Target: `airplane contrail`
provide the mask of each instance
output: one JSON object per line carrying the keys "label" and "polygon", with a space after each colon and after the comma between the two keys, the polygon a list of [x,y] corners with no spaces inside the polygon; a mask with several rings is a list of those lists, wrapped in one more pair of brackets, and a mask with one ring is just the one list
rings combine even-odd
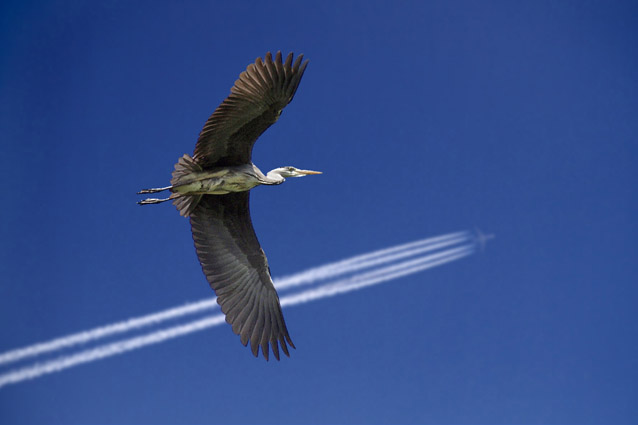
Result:
{"label": "airplane contrail", "polygon": [[[6,385],[40,377],[47,374],[58,372],[74,366],[125,353],[146,346],[162,342],[224,323],[225,319],[223,314],[216,314],[195,321],[158,330],[144,335],[133,337],[83,350],[73,354],[62,356],[52,360],[8,371],[0,376],[0,388]],[[282,297],[280,301],[282,306],[292,306],[360,289],[448,263],[462,258],[474,253],[476,247],[474,243],[461,246],[382,268],[325,284],[320,287],[310,289]]]}
{"label": "airplane contrail", "polygon": [[401,263],[396,265],[388,266],[374,271],[352,276],[352,277],[325,284],[318,288],[313,288],[297,293],[292,294],[281,299],[282,306],[303,304],[317,299],[329,297],[356,290],[395,279],[454,261],[473,254],[475,250],[475,245],[465,245],[456,248],[452,248],[444,251]]}
{"label": "airplane contrail", "polygon": [[467,232],[457,232],[441,236],[433,237],[388,248],[352,257],[344,260],[313,268],[306,271],[276,279],[275,285],[278,290],[286,289],[290,287],[306,284],[313,283],[318,280],[322,280],[340,275],[349,273],[404,258],[439,249],[445,247],[466,242],[471,239],[471,235]]}
{"label": "airplane contrail", "polygon": [[[275,279],[276,289],[281,290],[305,284],[309,284],[384,264],[468,241],[472,238],[469,232],[456,232],[436,237],[432,237],[371,252],[321,266],[281,278]],[[216,298],[212,297],[180,306],[106,325],[5,352],[0,354],[0,365],[11,363],[27,358],[85,343],[148,326],[157,325],[165,321],[174,319],[187,315],[199,313],[206,310],[217,308]]]}

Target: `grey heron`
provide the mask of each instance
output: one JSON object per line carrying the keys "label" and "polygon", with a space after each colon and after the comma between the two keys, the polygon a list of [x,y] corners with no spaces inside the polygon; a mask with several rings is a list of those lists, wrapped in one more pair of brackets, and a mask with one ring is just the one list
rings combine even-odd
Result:
{"label": "grey heron", "polygon": [[235,82],[230,94],[216,109],[206,122],[199,136],[193,155],[184,154],[175,165],[170,186],[143,190],[139,194],[171,191],[170,197],[164,199],[150,198],[137,202],[142,205],[153,204],[171,200],[182,216],[189,217],[196,251],[204,273],[229,324],[245,346],[250,342],[252,352],[257,358],[260,346],[264,357],[269,360],[269,345],[279,361],[279,346],[289,356],[287,344],[294,348],[285,323],[266,257],[260,246],[252,225],[249,208],[249,190],[259,185],[279,185],[288,177],[298,177],[322,173],[288,166],[276,168],[264,175],[251,161],[253,145],[260,135],[278,120],[282,110],[293,98],[309,61],[302,62],[304,55],[299,55],[294,62],[291,52],[283,63],[279,51],[274,59],[270,53],[250,64]]}

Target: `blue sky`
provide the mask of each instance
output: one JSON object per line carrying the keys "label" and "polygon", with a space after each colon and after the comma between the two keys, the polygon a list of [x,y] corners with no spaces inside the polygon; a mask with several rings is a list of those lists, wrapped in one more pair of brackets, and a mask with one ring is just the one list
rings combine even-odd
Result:
{"label": "blue sky", "polygon": [[252,191],[252,220],[276,277],[376,249],[477,226],[497,235],[484,253],[375,287],[283,310],[297,350],[280,362],[255,359],[226,325],[0,389],[0,423],[630,423],[638,421],[637,306],[636,158],[638,130],[638,9],[635,2],[549,1],[458,1],[400,2],[3,2],[0,10],[0,130],[4,192],[0,218],[0,352],[212,296],[197,261],[188,224],[170,205],[139,208],[137,190],[167,184],[178,156],[192,152],[200,128],[248,64],[268,51],[304,53],[311,61],[293,102],[254,148],[253,161],[264,171],[286,164],[325,172],[321,175]]}

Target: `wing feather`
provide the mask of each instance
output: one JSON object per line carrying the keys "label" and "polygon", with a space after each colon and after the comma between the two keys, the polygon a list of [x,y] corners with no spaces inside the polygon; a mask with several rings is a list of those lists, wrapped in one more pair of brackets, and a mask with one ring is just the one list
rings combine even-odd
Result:
{"label": "wing feather", "polygon": [[263,356],[268,359],[269,345],[277,359],[279,359],[279,344],[286,355],[290,355],[286,343],[294,348],[286,327],[278,297],[271,278],[266,258],[254,232],[249,213],[249,191],[223,195],[204,195],[190,217],[192,232],[197,254],[208,282],[217,295],[217,300],[234,332],[240,336],[242,344],[251,343],[251,350],[256,357],[261,346]]}
{"label": "wing feather", "polygon": [[233,331],[241,336],[242,345],[245,345],[248,340],[248,335],[246,331],[246,328],[251,325],[249,319],[254,310],[258,295],[258,288],[249,287],[251,288],[243,288],[243,291],[247,293],[239,304],[241,307],[236,319],[233,324]]}
{"label": "wing feather", "polygon": [[[250,338],[251,344],[251,349],[254,355],[257,356],[262,339],[262,335],[264,326],[265,319],[264,308],[264,298],[266,297],[261,296],[258,301],[258,308],[257,308]],[[249,326],[248,329],[252,329]]]}
{"label": "wing feather", "polygon": [[289,54],[283,64],[281,52],[277,52],[274,62],[271,54],[267,53],[264,60],[258,58],[243,71],[231,89],[231,93],[218,107],[208,119],[199,136],[193,157],[200,166],[204,167],[240,165],[250,162],[253,145],[259,136],[277,120],[283,108],[292,101],[307,65],[307,59],[302,66],[303,55],[298,55],[293,65],[293,53]]}
{"label": "wing feather", "polygon": [[[264,321],[264,325],[261,337],[258,339],[261,341],[261,345],[262,353],[268,361],[269,352],[268,345],[271,338],[271,315],[268,309],[264,308],[264,315],[263,313]],[[261,301],[265,307],[266,301],[265,299]]]}

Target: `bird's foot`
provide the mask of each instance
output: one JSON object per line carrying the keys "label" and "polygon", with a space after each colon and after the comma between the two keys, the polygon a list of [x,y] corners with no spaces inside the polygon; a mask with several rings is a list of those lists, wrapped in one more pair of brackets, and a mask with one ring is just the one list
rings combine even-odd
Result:
{"label": "bird's foot", "polygon": [[157,188],[145,189],[138,192],[137,193],[139,194],[143,194],[156,193],[164,191],[172,188],[172,186],[168,186],[168,187]]}
{"label": "bird's foot", "polygon": [[163,202],[170,200],[170,198],[161,199],[153,198],[149,198],[136,202],[140,205],[155,204]]}

